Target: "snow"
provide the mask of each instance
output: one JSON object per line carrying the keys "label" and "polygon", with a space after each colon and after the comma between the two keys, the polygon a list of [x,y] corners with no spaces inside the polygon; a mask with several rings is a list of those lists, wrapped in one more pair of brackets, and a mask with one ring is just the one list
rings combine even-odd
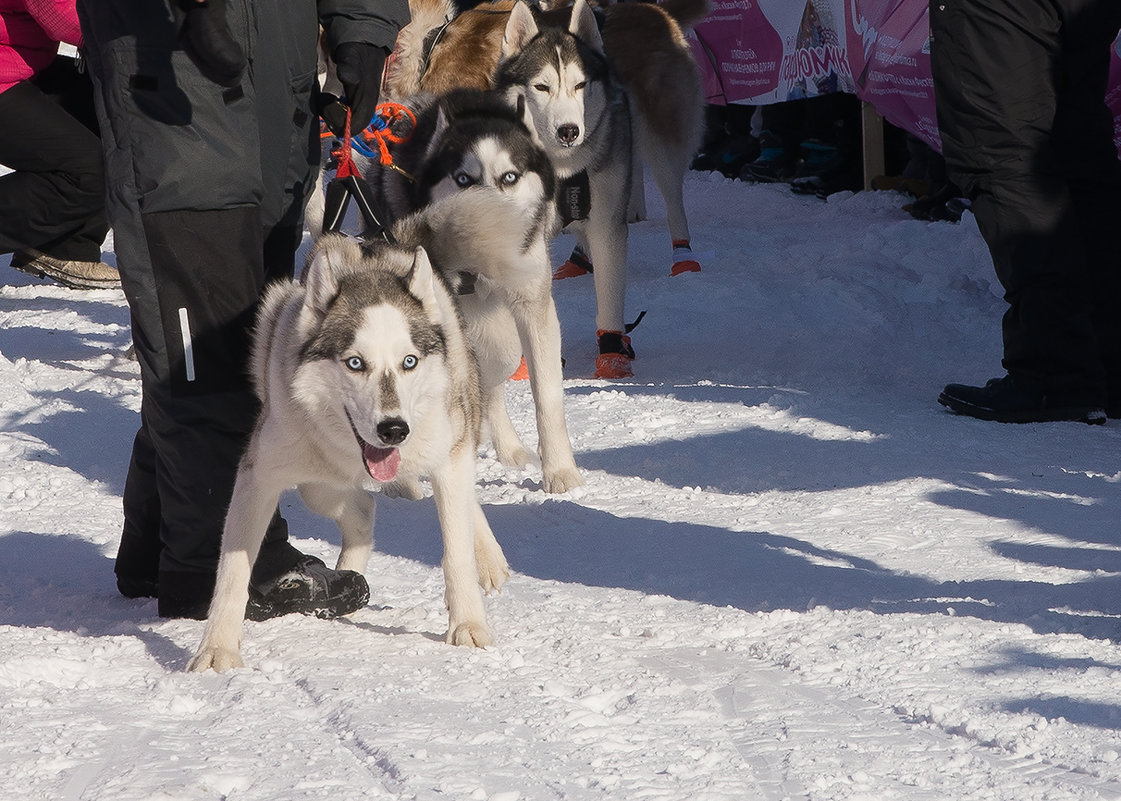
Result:
{"label": "snow", "polygon": [[[1121,423],[1001,425],[952,416],[934,401],[947,381],[981,382],[1000,373],[999,319],[1004,307],[976,222],[926,223],[909,218],[897,193],[842,193],[827,201],[691,172],[685,188],[701,273],[670,277],[664,206],[647,185],[650,220],[632,226],[628,315],[648,314],[632,336],[638,354],[633,381],[593,381],[594,301],[587,277],[554,284],[565,336],[567,415],[586,486],[557,497],[544,494],[538,469],[505,469],[485,450],[479,461],[479,496],[515,573],[502,593],[485,601],[498,643],[483,651],[445,646],[438,528],[432,501],[380,500],[369,608],[336,622],[296,617],[247,624],[243,668],[221,675],[184,673],[204,624],[158,618],[154,601],[124,599],[116,593],[111,565],[122,522],[120,496],[141,396],[122,293],[60,289],[4,267],[0,299],[0,780],[4,798],[54,801],[380,799],[479,801],[613,800],[1014,801],[1121,798]],[[291,497],[283,501],[298,547],[333,561],[338,533]],[[509,385],[512,417],[529,442],[535,438],[528,386]]]}

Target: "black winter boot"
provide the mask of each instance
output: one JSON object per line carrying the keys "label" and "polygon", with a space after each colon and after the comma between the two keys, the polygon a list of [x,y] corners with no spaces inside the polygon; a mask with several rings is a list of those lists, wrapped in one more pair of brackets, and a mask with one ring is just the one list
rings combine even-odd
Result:
{"label": "black winter boot", "polygon": [[250,598],[246,610],[246,618],[255,621],[296,613],[328,619],[350,614],[365,606],[369,600],[369,588],[364,576],[354,571],[329,569],[320,559],[305,555],[292,569],[273,580],[262,585],[251,585],[249,589]]}
{"label": "black winter boot", "polygon": [[1009,376],[991,379],[982,387],[954,384],[946,385],[937,401],[956,413],[990,421],[1019,423],[1057,421],[1076,421],[1091,424],[1103,424],[1107,417],[1101,403],[1091,399],[1047,392]]}

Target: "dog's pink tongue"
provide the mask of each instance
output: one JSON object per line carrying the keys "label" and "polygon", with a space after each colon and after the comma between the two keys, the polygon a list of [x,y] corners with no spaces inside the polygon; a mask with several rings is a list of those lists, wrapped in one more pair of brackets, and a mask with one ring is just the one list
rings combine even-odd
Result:
{"label": "dog's pink tongue", "polygon": [[368,472],[378,482],[388,482],[394,480],[397,474],[400,461],[400,451],[396,448],[379,448],[367,443],[364,448],[363,454]]}

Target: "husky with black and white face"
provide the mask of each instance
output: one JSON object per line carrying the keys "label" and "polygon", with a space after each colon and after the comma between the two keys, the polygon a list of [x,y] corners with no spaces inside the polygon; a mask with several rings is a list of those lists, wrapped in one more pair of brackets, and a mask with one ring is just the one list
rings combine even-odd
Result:
{"label": "husky with black and white face", "polygon": [[608,63],[593,12],[584,0],[580,0],[573,7],[568,27],[539,26],[525,3],[516,4],[511,10],[503,38],[501,56],[495,78],[496,89],[512,103],[523,97],[539,138],[561,179],[584,170],[603,168],[610,161],[623,160],[620,155],[629,153],[629,133],[619,138],[619,128],[629,132],[630,125],[626,94]]}
{"label": "husky with black and white face", "polygon": [[[633,172],[631,120],[627,95],[607,61],[594,13],[584,0],[576,0],[567,28],[538,26],[527,5],[518,2],[511,11],[502,42],[502,56],[495,78],[496,87],[512,103],[523,99],[539,140],[552,161],[562,187],[561,210],[565,212],[565,185],[585,199],[574,203],[564,222],[592,261],[597,304],[596,325],[598,331],[623,334],[627,252],[627,216]],[[618,356],[609,368],[602,358],[596,372],[603,377],[623,377],[630,375],[629,358]]]}
{"label": "husky with black and white face", "polygon": [[192,671],[223,670],[243,664],[239,653],[251,568],[282,491],[295,484],[308,508],[335,521],[343,535],[337,569],[364,572],[371,552],[375,503],[367,488],[396,482],[415,483],[423,476],[430,477],[443,536],[449,644],[484,646],[493,642],[480,592],[500,588],[508,575],[508,565],[475,497],[475,464],[481,412],[478,371],[455,298],[423,246],[449,231],[450,221],[510,212],[508,202],[486,207],[491,198],[463,193],[434,204],[424,216],[403,221],[397,230],[405,246],[366,245],[334,233],[322,237],[300,282],[273,285],[263,298],[254,345],[253,373],[263,408],[238,471],[223,536],[216,588],[201,645],[188,666]]}
{"label": "husky with black and white face", "polygon": [[436,298],[436,278],[423,248],[414,252],[407,276],[398,275],[404,253],[380,244],[361,254],[360,261],[347,263],[346,257],[354,254],[353,242],[331,238],[325,241],[309,269],[306,298],[321,315],[312,337],[303,345],[291,385],[295,399],[320,408],[329,397],[336,400],[362,453],[365,470],[376,482],[385,483],[431,470],[449,448],[431,449],[432,442],[468,449],[478,424],[477,392],[467,370],[452,393],[453,372],[449,367],[449,337],[445,323],[455,310],[441,307]]}
{"label": "husky with black and white face", "polygon": [[472,187],[487,187],[512,199],[531,223],[527,228],[527,237],[555,235],[555,216],[551,202],[555,188],[554,167],[537,138],[523,104],[511,105],[498,93],[463,89],[436,96],[425,94],[410,97],[407,104],[417,117],[404,142],[392,145],[392,159],[396,169],[380,170],[379,181],[385,203],[397,220],[441,198]]}
{"label": "husky with black and white face", "polygon": [[553,300],[549,244],[558,227],[553,166],[538,138],[524,101],[507,102],[501,94],[476,90],[457,90],[440,96],[418,95],[407,102],[418,118],[407,140],[392,147],[393,168],[380,170],[376,177],[385,204],[398,218],[458,196],[491,197],[491,201],[470,204],[476,211],[499,201],[507,206],[506,216],[456,220],[438,246],[449,249],[447,257],[433,258],[437,264],[456,264],[456,269],[469,275],[475,290],[460,297],[469,339],[480,362],[485,420],[499,459],[506,464],[525,467],[530,457],[509,418],[502,386],[525,355],[535,407],[544,490],[561,493],[584,483],[574,459],[564,414],[560,325]]}

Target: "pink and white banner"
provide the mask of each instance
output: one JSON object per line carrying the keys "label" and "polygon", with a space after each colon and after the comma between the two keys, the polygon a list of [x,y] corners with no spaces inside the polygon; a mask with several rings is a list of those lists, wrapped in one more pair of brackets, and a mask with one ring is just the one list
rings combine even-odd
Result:
{"label": "pink and white banner", "polygon": [[[766,104],[837,91],[850,92],[871,103],[887,121],[916,135],[938,150],[939,144],[930,67],[928,0],[715,0],[712,14],[697,26],[691,42],[704,76],[707,100],[712,103]],[[1108,102],[1115,115],[1115,138],[1121,146],[1121,38],[1115,46]]]}

